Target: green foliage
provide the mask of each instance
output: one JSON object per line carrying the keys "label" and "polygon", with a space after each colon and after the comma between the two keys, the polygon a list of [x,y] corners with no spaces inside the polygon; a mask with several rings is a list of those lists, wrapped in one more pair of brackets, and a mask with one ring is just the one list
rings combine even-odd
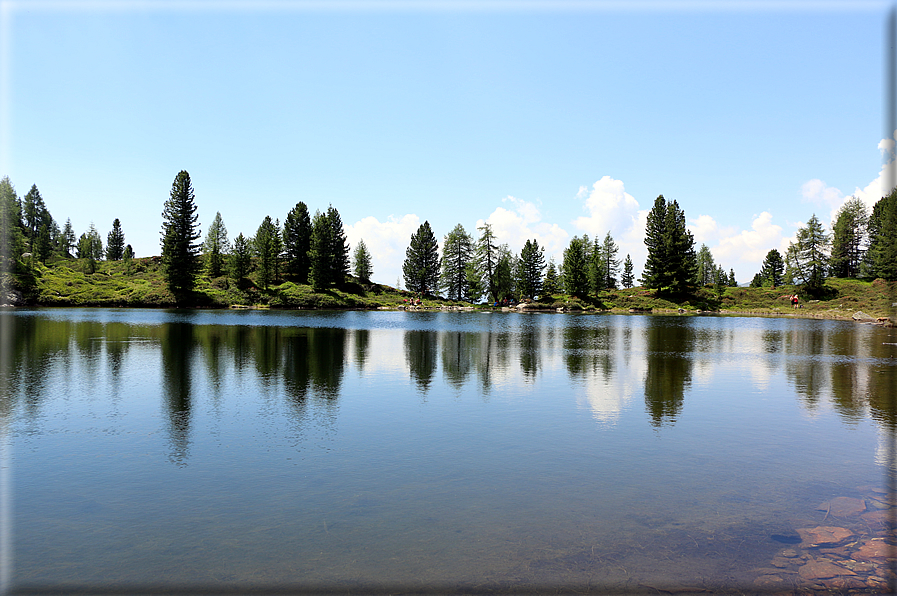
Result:
{"label": "green foliage", "polygon": [[180,299],[192,292],[195,286],[199,263],[200,246],[195,242],[201,237],[198,227],[194,192],[188,171],[182,170],[176,176],[172,185],[169,199],[165,202],[162,215],[163,219],[161,246],[161,254],[163,269],[171,292]]}
{"label": "green foliage", "polygon": [[438,293],[440,266],[440,261],[437,242],[428,222],[426,220],[411,237],[410,244],[406,251],[406,258],[403,264],[403,273],[406,286],[412,292],[424,294],[434,294]]}
{"label": "green foliage", "polygon": [[620,261],[616,257],[619,251],[619,248],[608,231],[600,247],[602,255],[604,277],[602,285],[602,289],[612,289],[617,287],[617,276],[619,269]]}
{"label": "green foliage", "polygon": [[311,219],[305,202],[299,202],[288,214],[284,223],[283,238],[287,270],[290,274],[295,275],[300,282],[304,284],[308,282],[310,265],[309,254],[312,230]]}
{"label": "green foliage", "polygon": [[642,281],[645,286],[654,289],[668,289],[674,293],[685,293],[690,289],[697,274],[697,257],[695,253],[693,235],[687,230],[685,215],[675,200],[668,204],[661,194],[648,214],[645,243],[648,249],[648,255]]}
{"label": "green foliage", "polygon": [[495,289],[498,301],[507,298],[513,298],[515,291],[514,268],[514,263],[513,256],[507,246],[503,244],[498,247],[496,254],[497,259],[494,274]]}
{"label": "green foliage", "polygon": [[49,229],[46,223],[41,225],[34,243],[34,256],[41,262],[45,262],[51,255],[52,248]]}
{"label": "green foliage", "polygon": [[0,274],[4,274],[3,280],[11,279],[6,276],[15,272],[16,264],[24,251],[24,236],[21,221],[21,206],[13,185],[5,175],[0,181]]}
{"label": "green foliage", "polygon": [[697,264],[697,273],[696,280],[699,287],[710,285],[714,283],[715,273],[715,263],[711,252],[709,248],[706,244],[702,244],[697,254],[696,260]]}
{"label": "green foliage", "polygon": [[830,263],[832,275],[836,277],[847,277],[854,278],[859,276],[864,254],[862,247],[865,240],[869,217],[864,201],[855,197],[851,197],[842,206],[837,213],[833,227],[832,246]]}
{"label": "green foliage", "polygon": [[631,259],[629,254],[627,254],[624,263],[624,267],[623,272],[621,276],[621,283],[624,288],[631,288],[634,282],[633,263]]}
{"label": "green foliage", "polygon": [[478,303],[482,298],[484,294],[484,288],[481,274],[475,261],[471,260],[466,263],[465,268],[465,275],[466,279],[465,292],[462,299],[472,303]]}
{"label": "green foliage", "polygon": [[340,214],[334,207],[330,206],[327,210],[326,216],[328,224],[331,228],[330,239],[330,275],[333,284],[341,284],[349,273],[350,268],[349,253],[349,248]]}
{"label": "green foliage", "polygon": [[555,264],[553,258],[550,258],[548,264],[543,282],[542,293],[545,297],[551,297],[560,292],[560,282],[556,265]]}
{"label": "green foliage", "polygon": [[786,256],[786,263],[794,284],[803,284],[808,292],[815,293],[822,289],[826,276],[829,258],[827,253],[830,242],[829,237],[825,232],[820,221],[814,214],[803,228],[798,231],[796,241],[790,244]]}
{"label": "green foliage", "polygon": [[60,249],[63,254],[67,255],[71,255],[76,243],[77,239],[70,220],[70,218],[68,218],[61,234],[60,243]]}
{"label": "green foliage", "polygon": [[362,239],[361,238],[356,246],[353,254],[354,274],[356,278],[364,282],[369,282],[372,274],[372,260],[371,255]]}
{"label": "green foliage", "polygon": [[77,258],[86,260],[85,266],[88,273],[94,273],[96,269],[96,262],[102,259],[104,252],[101,238],[93,223],[91,223],[87,232],[80,236],[76,250],[76,256]]}
{"label": "green foliage", "polygon": [[442,261],[441,286],[450,300],[461,300],[468,295],[468,287],[470,283],[468,276],[468,265],[473,260],[474,252],[474,245],[472,236],[468,234],[461,224],[457,224],[453,230],[444,237]]}
{"label": "green foliage", "polygon": [[106,260],[121,260],[123,256],[125,243],[124,234],[121,228],[120,220],[117,218],[113,220],[112,229],[107,235]]}
{"label": "green foliage", "polygon": [[868,223],[869,243],[867,265],[869,277],[878,277],[888,280],[897,280],[897,187],[886,196],[880,199],[874,206]]}
{"label": "green foliage", "polygon": [[588,238],[573,237],[564,252],[563,271],[563,281],[566,294],[582,298],[588,295],[589,286],[587,274],[588,260]]}
{"label": "green foliage", "polygon": [[520,293],[522,297],[530,298],[534,298],[542,293],[543,283],[542,277],[545,266],[544,251],[538,244],[537,240],[527,240],[521,252],[520,258],[521,280],[521,284]]}
{"label": "green foliage", "polygon": [[309,252],[310,268],[310,280],[312,287],[319,291],[344,281],[349,269],[348,245],[339,213],[331,205],[325,215],[317,211],[312,221],[312,229]]}
{"label": "green foliage", "polygon": [[228,255],[230,251],[230,244],[228,239],[227,230],[220,212],[216,212],[215,217],[209,227],[203,246],[203,252],[205,259],[205,264],[209,277],[215,278],[221,276],[224,270]]}
{"label": "green foliage", "polygon": [[251,243],[240,233],[234,242],[233,250],[230,255],[230,275],[239,286],[243,279],[248,275],[251,269]]}
{"label": "green foliage", "polygon": [[772,249],[767,254],[761,266],[761,271],[757,274],[759,277],[759,285],[758,287],[768,285],[774,288],[783,284],[784,280],[783,276],[785,264],[781,254],[777,249]]}
{"label": "green foliage", "polygon": [[52,219],[41,195],[36,185],[33,185],[23,199],[22,210],[25,226],[25,233],[26,237],[33,240],[36,236],[42,225],[47,225],[49,230]]}
{"label": "green foliage", "polygon": [[269,285],[273,282],[277,274],[277,261],[279,256],[281,243],[280,232],[270,216],[266,216],[256,232],[253,242],[254,251],[257,258],[258,280],[263,290],[267,290]]}
{"label": "green foliage", "polygon": [[493,302],[498,300],[498,295],[495,280],[495,269],[497,262],[497,245],[495,245],[495,238],[489,223],[485,223],[482,227],[477,228],[481,233],[476,249],[476,256],[482,276],[484,286],[487,294]]}

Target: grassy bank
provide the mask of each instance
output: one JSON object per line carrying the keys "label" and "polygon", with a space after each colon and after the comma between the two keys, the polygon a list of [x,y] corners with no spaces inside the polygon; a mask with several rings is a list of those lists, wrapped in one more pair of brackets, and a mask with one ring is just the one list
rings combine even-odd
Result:
{"label": "grassy bank", "polygon": [[[533,309],[594,312],[603,311],[627,312],[631,309],[659,311],[711,312],[839,318],[850,318],[859,310],[875,318],[888,316],[893,302],[897,301],[897,282],[829,279],[822,294],[814,297],[803,295],[799,289],[789,286],[774,288],[725,288],[721,294],[712,288],[703,288],[686,295],[671,295],[639,288],[603,292],[597,297],[580,298],[565,296],[554,296],[529,305]],[[20,287],[28,304],[50,306],[175,307],[177,303],[163,276],[159,256],[129,261],[98,262],[93,273],[88,272],[87,262],[63,258],[45,265],[36,263],[32,275],[20,280]],[[310,286],[288,279],[281,280],[265,289],[258,287],[253,276],[239,285],[225,277],[212,278],[200,276],[195,293],[188,300],[190,306],[213,308],[240,306],[278,308],[394,308],[404,305],[411,294],[388,286],[353,282],[321,292],[314,292]],[[434,298],[425,300],[423,307],[459,306],[463,304]],[[802,308],[794,310],[788,297],[795,292],[800,295]]]}

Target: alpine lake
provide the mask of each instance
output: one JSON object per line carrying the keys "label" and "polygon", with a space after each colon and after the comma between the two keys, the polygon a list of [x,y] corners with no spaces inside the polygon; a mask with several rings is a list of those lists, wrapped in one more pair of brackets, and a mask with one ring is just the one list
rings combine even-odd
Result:
{"label": "alpine lake", "polygon": [[4,567],[10,594],[100,594],[287,593],[313,594],[465,593],[779,594],[886,593],[895,587],[895,436],[897,429],[897,329],[832,320],[720,316],[459,312],[80,309],[10,309],[0,313],[3,347],[0,392]]}

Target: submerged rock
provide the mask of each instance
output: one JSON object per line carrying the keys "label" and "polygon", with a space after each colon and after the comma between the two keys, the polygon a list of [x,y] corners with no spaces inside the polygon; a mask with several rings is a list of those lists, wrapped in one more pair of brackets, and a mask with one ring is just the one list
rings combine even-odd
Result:
{"label": "submerged rock", "polygon": [[815,528],[796,529],[802,540],[801,546],[805,548],[810,548],[822,546],[838,546],[846,542],[854,536],[853,532],[844,528],[836,527],[827,527],[819,526]]}
{"label": "submerged rock", "polygon": [[832,516],[841,517],[853,516],[866,511],[866,505],[863,499],[847,497],[838,497],[824,502],[817,507],[817,510],[826,511]]}
{"label": "submerged rock", "polygon": [[882,559],[897,557],[897,546],[888,544],[880,539],[870,539],[865,542],[852,554],[853,558],[863,561],[877,560]]}
{"label": "submerged rock", "polygon": [[812,560],[800,567],[798,572],[802,579],[809,580],[834,578],[844,576],[854,576],[857,574],[846,568],[825,560]]}

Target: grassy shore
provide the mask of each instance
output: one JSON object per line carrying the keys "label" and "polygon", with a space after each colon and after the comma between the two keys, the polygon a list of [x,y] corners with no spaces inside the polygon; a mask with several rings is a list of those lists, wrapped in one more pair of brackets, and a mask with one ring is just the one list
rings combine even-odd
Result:
{"label": "grassy shore", "polygon": [[[805,296],[798,287],[784,286],[776,288],[727,288],[721,293],[710,287],[685,295],[669,295],[637,287],[603,292],[597,297],[580,298],[558,295],[525,306],[536,310],[599,311],[628,312],[632,309],[659,312],[710,312],[850,319],[858,310],[874,318],[889,316],[893,311],[891,306],[897,299],[897,282],[828,279],[823,292],[816,296]],[[61,259],[46,265],[36,263],[32,276],[20,280],[20,288],[27,304],[45,306],[173,307],[178,305],[163,276],[159,256],[129,261],[98,262],[94,273],[87,273],[87,263],[81,260]],[[195,307],[218,308],[236,307],[324,309],[335,308],[366,309],[403,307],[411,297],[410,293],[384,285],[349,282],[341,287],[315,293],[310,286],[287,279],[281,280],[265,289],[258,287],[253,276],[239,285],[225,277],[212,278],[200,276],[196,290],[186,305]],[[468,304],[426,297],[421,305],[425,308],[461,307]],[[794,293],[800,295],[802,308],[794,310],[789,298]]]}

